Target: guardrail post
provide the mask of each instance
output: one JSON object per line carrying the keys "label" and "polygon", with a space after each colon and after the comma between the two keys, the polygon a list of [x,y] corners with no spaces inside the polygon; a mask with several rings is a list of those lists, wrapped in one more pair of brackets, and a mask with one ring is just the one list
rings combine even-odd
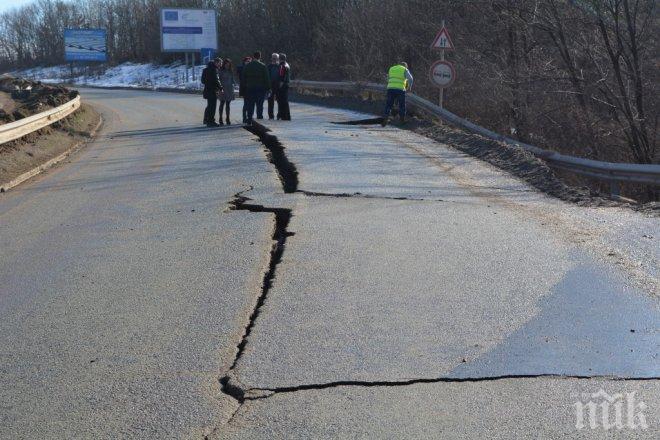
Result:
{"label": "guardrail post", "polygon": [[608,183],[610,183],[610,192],[612,196],[620,196],[620,186],[619,182],[615,180],[612,180]]}

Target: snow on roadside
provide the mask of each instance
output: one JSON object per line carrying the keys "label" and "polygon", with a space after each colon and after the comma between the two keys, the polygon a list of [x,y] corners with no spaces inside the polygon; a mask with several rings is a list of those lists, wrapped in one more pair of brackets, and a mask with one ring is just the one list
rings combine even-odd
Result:
{"label": "snow on roadside", "polygon": [[88,69],[75,68],[73,77],[69,65],[63,65],[48,67],[40,67],[16,71],[10,74],[16,76],[41,81],[45,83],[68,83],[78,85],[90,85],[100,87],[141,87],[189,89],[194,90],[201,89],[199,77],[204,66],[195,66],[196,81],[192,81],[192,69],[188,69],[188,81],[186,81],[186,68],[179,64],[165,65],[125,63],[112,67],[104,68],[100,66],[92,67]]}

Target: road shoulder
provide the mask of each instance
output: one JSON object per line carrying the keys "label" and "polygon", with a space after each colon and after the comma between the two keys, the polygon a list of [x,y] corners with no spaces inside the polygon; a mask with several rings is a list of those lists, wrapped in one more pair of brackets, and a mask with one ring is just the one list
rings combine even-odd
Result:
{"label": "road shoulder", "polygon": [[83,104],[79,110],[61,121],[54,123],[50,126],[16,140],[0,145],[0,191],[4,192],[35,176],[62,161],[78,148],[92,140],[102,123],[100,113],[88,104]]}

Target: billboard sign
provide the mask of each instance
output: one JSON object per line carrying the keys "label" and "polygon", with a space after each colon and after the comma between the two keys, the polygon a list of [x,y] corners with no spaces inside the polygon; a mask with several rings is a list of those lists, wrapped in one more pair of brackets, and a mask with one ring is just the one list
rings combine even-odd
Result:
{"label": "billboard sign", "polygon": [[78,61],[94,61],[103,62],[107,61],[106,32],[104,29],[64,29],[65,60],[69,62]]}
{"label": "billboard sign", "polygon": [[160,10],[161,34],[161,50],[164,52],[198,52],[203,48],[218,50],[217,37],[217,27],[216,14],[215,10],[209,9],[172,9],[169,8]]}

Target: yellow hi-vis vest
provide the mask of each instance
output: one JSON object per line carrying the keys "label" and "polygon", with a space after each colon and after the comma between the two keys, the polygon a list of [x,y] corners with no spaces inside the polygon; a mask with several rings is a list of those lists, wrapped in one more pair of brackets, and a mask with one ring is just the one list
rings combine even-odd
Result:
{"label": "yellow hi-vis vest", "polygon": [[402,90],[405,91],[407,87],[407,80],[405,74],[406,68],[401,65],[395,65],[390,68],[388,74],[388,83],[387,88],[390,89]]}

